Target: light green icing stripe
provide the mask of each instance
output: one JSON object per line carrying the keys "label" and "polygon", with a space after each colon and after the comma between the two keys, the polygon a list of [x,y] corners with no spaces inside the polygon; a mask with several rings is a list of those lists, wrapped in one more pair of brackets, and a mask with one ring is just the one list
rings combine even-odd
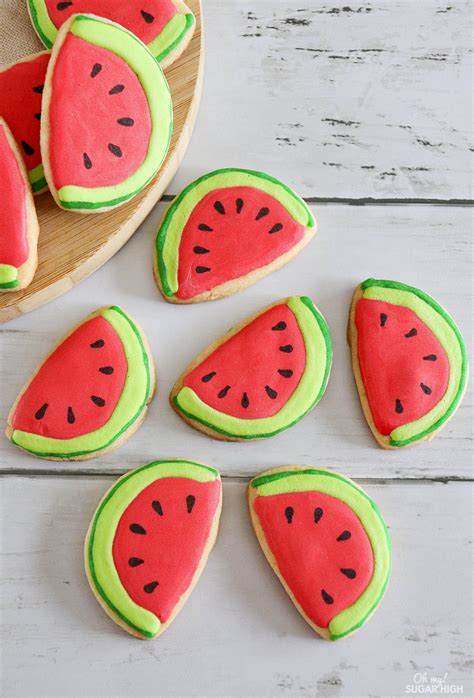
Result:
{"label": "light green icing stripe", "polygon": [[186,416],[201,423],[219,433],[243,439],[252,439],[272,436],[292,426],[305,416],[321,398],[326,388],[332,361],[332,344],[329,329],[325,320],[308,297],[293,297],[289,299],[287,304],[294,314],[303,337],[306,354],[306,365],[302,378],[289,400],[274,416],[260,419],[241,419],[219,412],[202,401],[190,387],[183,387],[174,399],[174,404]]}
{"label": "light green icing stripe", "polygon": [[148,357],[138,330],[130,319],[120,308],[113,306],[100,313],[113,327],[119,336],[123,346],[128,367],[127,375],[122,393],[116,407],[107,423],[92,433],[69,439],[55,439],[18,430],[14,431],[11,438],[12,442],[35,455],[66,459],[102,450],[108,447],[124,433],[142,413],[149,399],[150,387],[150,371]]}
{"label": "light green icing stripe", "polygon": [[375,503],[351,481],[335,473],[314,469],[286,471],[282,471],[255,479],[250,483],[260,497],[292,492],[319,491],[343,501],[358,517],[371,543],[374,560],[374,571],[370,583],[356,602],[333,618],[329,624],[330,639],[335,640],[351,633],[363,625],[379,603],[385,591],[390,576],[391,564],[391,544],[388,531],[380,512]]}
{"label": "light green icing stripe", "polygon": [[226,168],[211,172],[199,178],[187,186],[171,204],[157,232],[156,247],[159,274],[163,291],[166,296],[172,296],[178,289],[178,275],[179,249],[182,232],[192,212],[198,203],[211,191],[220,188],[243,186],[256,188],[272,196],[280,202],[295,221],[308,228],[314,228],[315,222],[311,212],[303,200],[285,184],[266,174],[251,170],[231,168]]}
{"label": "light green icing stripe", "polygon": [[219,473],[211,467],[189,461],[175,461],[156,461],[135,470],[121,478],[108,492],[96,511],[91,526],[87,554],[87,562],[91,579],[99,595],[116,616],[132,629],[147,638],[153,638],[159,631],[161,624],[158,618],[152,613],[136,604],[130,597],[121,582],[114,563],[112,549],[116,530],[123,512],[141,491],[158,479],[169,477],[179,477],[192,479],[199,482],[215,481]]}
{"label": "light green icing stripe", "polygon": [[452,415],[460,400],[464,390],[467,378],[467,354],[463,339],[453,320],[435,300],[418,289],[396,282],[369,279],[361,285],[364,298],[383,301],[393,304],[403,306],[413,311],[435,336],[443,347],[448,356],[450,371],[447,389],[443,397],[432,410],[420,419],[397,428],[390,435],[390,444],[396,447],[401,447],[425,437],[437,429]]}
{"label": "light green icing stripe", "polygon": [[28,6],[31,19],[36,31],[44,45],[49,49],[52,47],[57,34],[57,29],[52,22],[47,11],[45,0],[28,0]]}
{"label": "light green icing stripe", "polygon": [[173,116],[171,96],[166,79],[157,61],[142,42],[125,29],[86,15],[78,15],[70,28],[70,32],[88,42],[113,52],[128,64],[136,74],[146,95],[150,112],[152,126],[148,151],[143,163],[131,176],[117,185],[91,188],[69,185],[65,186],[58,190],[58,196],[62,206],[71,209],[90,209],[110,207],[127,200],[143,189],[157,172],[167,153],[171,138]]}
{"label": "light green icing stripe", "polygon": [[0,288],[12,288],[18,285],[17,276],[18,278],[18,269],[14,266],[8,264],[4,264],[0,263]]}
{"label": "light green icing stripe", "polygon": [[43,189],[47,188],[47,184],[46,180],[44,176],[44,172],[43,165],[41,164],[36,167],[32,169],[28,172],[29,177],[33,192],[35,193]]}
{"label": "light green icing stripe", "polygon": [[163,61],[180,43],[189,30],[194,25],[195,19],[193,13],[180,13],[173,16],[165,26],[156,38],[151,41],[148,45],[149,49],[159,62]]}

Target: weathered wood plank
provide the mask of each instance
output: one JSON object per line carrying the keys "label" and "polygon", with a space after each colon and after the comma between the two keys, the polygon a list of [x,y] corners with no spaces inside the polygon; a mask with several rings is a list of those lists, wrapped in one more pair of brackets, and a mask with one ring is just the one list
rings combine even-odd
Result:
{"label": "weathered wood plank", "polygon": [[221,166],[248,166],[270,172],[294,185],[303,195],[325,197],[428,198],[472,198],[469,173],[471,153],[470,58],[470,35],[469,2],[462,0],[446,3],[436,0],[403,0],[348,3],[344,0],[327,3],[322,0],[261,0],[257,3],[207,1],[204,8],[206,32],[206,72],[203,98],[196,130],[183,167],[170,188],[174,194],[187,178]]}
{"label": "weathered wood plank", "polygon": [[[52,303],[29,315],[0,327],[0,424],[5,423],[9,407],[26,378],[60,335],[94,309],[106,303],[120,304],[140,321],[149,337],[158,371],[158,391],[144,425],[122,449],[79,465],[85,471],[125,470],[158,457],[178,455],[201,459],[219,466],[226,474],[246,474],[282,462],[314,462],[339,468],[342,463],[349,474],[361,477],[471,477],[472,393],[468,392],[458,413],[432,443],[401,451],[385,452],[377,447],[362,416],[351,372],[349,353],[345,336],[348,309],[354,285],[369,276],[389,277],[412,283],[433,294],[451,312],[470,344],[472,289],[470,283],[470,245],[472,230],[468,208],[386,206],[374,207],[321,206],[314,209],[320,224],[318,237],[289,266],[242,293],[222,301],[192,306],[172,306],[163,301],[152,280],[150,252],[156,224],[165,209],[163,204],[154,211],[137,235],[100,272]],[[191,429],[168,407],[168,392],[181,371],[199,350],[247,315],[277,299],[293,294],[307,294],[314,298],[329,322],[334,342],[334,366],[328,390],[320,405],[295,428],[264,442],[236,444],[216,442]],[[2,438],[0,442],[0,461],[2,469],[77,469],[77,464],[57,464],[28,456]]]}
{"label": "weathered wood plank", "polygon": [[249,524],[243,483],[225,482],[222,525],[218,541],[204,574],[188,603],[170,629],[155,642],[141,642],[126,635],[105,616],[87,586],[82,561],[83,536],[98,500],[111,483],[113,478],[18,478],[9,476],[2,481],[2,615],[3,635],[1,693],[10,697],[71,696],[400,696],[415,680],[415,673],[446,677],[447,684],[463,686],[464,695],[472,695],[470,643],[472,628],[468,605],[472,588],[470,500],[471,487],[467,483],[372,486],[366,488],[382,508],[391,530],[394,552],[393,576],[385,600],[369,624],[354,637],[330,645],[316,637],[294,609],[262,556]]}

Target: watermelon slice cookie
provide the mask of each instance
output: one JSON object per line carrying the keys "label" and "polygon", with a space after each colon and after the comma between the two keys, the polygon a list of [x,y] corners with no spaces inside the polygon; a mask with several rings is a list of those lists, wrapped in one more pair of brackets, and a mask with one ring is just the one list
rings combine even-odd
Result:
{"label": "watermelon slice cookie", "polygon": [[390,574],[391,562],[391,545],[387,528],[377,507],[364,491],[349,479],[330,471],[297,465],[268,470],[249,483],[249,505],[252,524],[265,556],[298,610],[315,631],[325,639],[335,640],[351,634],[363,625],[377,608],[385,591]]}
{"label": "watermelon slice cookie", "polygon": [[467,385],[468,365],[466,349],[461,334],[451,317],[432,297],[416,288],[394,281],[367,279],[355,291],[350,312],[348,338],[351,346],[353,370],[364,414],[379,445],[384,448],[398,448],[433,438],[453,414],[459,405]]}
{"label": "watermelon slice cookie", "polygon": [[131,318],[117,306],[109,306],[96,311],[68,333],[39,366],[33,376],[21,391],[8,416],[7,437],[17,446],[39,457],[54,460],[80,460],[89,459],[120,446],[137,430],[144,418],[155,388],[155,372],[147,342],[141,330]]}
{"label": "watermelon slice cookie", "polygon": [[28,0],[29,11],[34,26],[41,40],[47,48],[52,48],[59,29],[71,15],[79,13],[90,13],[116,22],[134,34],[147,45],[150,51],[161,64],[163,68],[174,62],[188,45],[194,32],[195,22],[194,16],[183,0],[72,0],[60,3],[56,0]]}
{"label": "watermelon slice cookie", "polygon": [[122,204],[141,191],[157,173],[169,148],[172,126],[172,106],[169,88],[160,66],[144,44],[126,29],[107,20],[90,15],[75,15],[62,25],[53,49],[46,77],[41,125],[41,143],[46,179],[58,206],[84,213],[108,210]]}
{"label": "watermelon slice cookie", "polygon": [[4,118],[12,132],[24,158],[34,195],[46,191],[47,185],[43,169],[40,147],[40,123],[42,116],[42,96],[44,88],[45,77],[50,55],[49,50],[26,57],[15,63],[0,70],[0,117]]}
{"label": "watermelon slice cookie", "polygon": [[142,639],[156,638],[169,626],[186,601],[202,572],[217,535],[222,499],[220,475],[216,470],[203,464],[184,460],[155,461],[128,473],[116,482],[103,498],[92,520],[85,543],[85,566],[90,585],[99,603],[115,622],[130,633]]}
{"label": "watermelon slice cookie", "polygon": [[31,282],[37,265],[37,243],[39,228],[28,174],[21,153],[6,122],[0,117],[0,180],[2,184],[2,194],[0,198],[0,291],[9,291],[22,289]]}
{"label": "watermelon slice cookie", "polygon": [[201,177],[186,187],[170,206],[158,230],[155,254],[155,279],[166,300],[176,303],[188,303],[211,300],[230,295],[250,285],[289,262],[313,237],[315,230],[315,221],[307,205],[288,187],[272,177],[257,171],[229,168],[215,171]]}
{"label": "watermelon slice cookie", "polygon": [[201,353],[190,365],[175,385],[170,396],[172,406],[185,421],[195,428],[215,438],[235,441],[270,437],[292,426],[308,413],[323,396],[328,382],[332,359],[332,345],[329,329],[324,318],[309,298],[295,296],[281,300],[240,323]]}

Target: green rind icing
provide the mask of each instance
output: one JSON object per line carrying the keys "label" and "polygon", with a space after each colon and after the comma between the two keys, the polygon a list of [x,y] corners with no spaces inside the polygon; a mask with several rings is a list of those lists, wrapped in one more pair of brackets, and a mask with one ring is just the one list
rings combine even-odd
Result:
{"label": "green rind icing", "polygon": [[43,166],[44,165],[40,164],[28,172],[29,178],[33,193],[36,193],[48,187],[46,180],[44,176],[44,171]]}
{"label": "green rind icing", "polygon": [[33,25],[38,35],[45,46],[49,49],[52,47],[57,34],[57,30],[50,18],[44,0],[28,0],[28,7]]}
{"label": "green rind icing", "polygon": [[294,425],[306,415],[322,397],[327,386],[332,360],[332,341],[327,323],[309,298],[294,296],[287,300],[287,305],[294,314],[303,337],[306,353],[306,366],[302,377],[293,394],[279,412],[272,417],[257,419],[241,419],[219,412],[202,401],[192,389],[184,386],[173,399],[174,405],[187,417],[200,423],[221,434],[242,439],[252,439],[272,436]]}
{"label": "green rind icing", "polygon": [[19,430],[14,430],[11,438],[12,442],[27,451],[39,456],[49,458],[67,459],[103,450],[115,442],[141,415],[149,399],[151,378],[148,357],[139,331],[131,319],[118,306],[113,306],[100,313],[113,327],[120,338],[125,353],[128,369],[124,387],[116,407],[107,423],[95,431],[72,439],[55,439]]}
{"label": "green rind icing", "polygon": [[[151,41],[148,45],[150,52],[155,56],[158,61],[162,61],[172,51],[176,48],[195,22],[194,16],[190,13],[183,14],[175,14],[156,38]],[[44,0],[28,0],[28,5],[32,22],[43,44],[48,48],[52,48],[54,42],[58,31],[51,20]]]}
{"label": "green rind icing", "polygon": [[211,467],[189,461],[156,461],[135,470],[122,477],[108,492],[97,509],[91,524],[86,554],[86,559],[91,580],[97,592],[114,614],[130,628],[146,638],[154,638],[162,626],[159,620],[154,614],[139,606],[131,599],[121,582],[114,564],[112,550],[116,530],[123,512],[142,490],[155,481],[167,477],[180,477],[202,482],[212,481],[219,477],[218,472]]}
{"label": "green rind icing", "polygon": [[402,447],[426,437],[440,428],[451,416],[456,409],[463,395],[467,381],[468,369],[467,351],[459,330],[449,314],[430,296],[417,288],[398,282],[373,279],[369,279],[361,284],[364,298],[383,301],[393,304],[403,306],[413,311],[435,336],[443,347],[448,357],[450,368],[448,386],[443,397],[432,410],[419,419],[395,429],[390,433],[390,446]]}
{"label": "green rind icing", "polygon": [[157,37],[147,45],[149,49],[159,62],[163,61],[181,42],[190,29],[195,24],[195,19],[193,13],[178,13],[172,17]]}
{"label": "green rind icing", "polygon": [[12,288],[18,286],[18,269],[14,266],[8,264],[4,264],[0,263],[0,288]]}
{"label": "green rind icing", "polygon": [[142,42],[130,32],[123,28],[87,15],[77,15],[70,27],[70,32],[88,42],[113,52],[128,64],[138,77],[147,98],[152,124],[148,151],[143,163],[130,177],[116,185],[91,188],[69,185],[64,186],[56,192],[62,207],[69,209],[94,209],[111,207],[123,202],[137,194],[147,185],[157,172],[167,153],[171,138],[173,117],[170,91],[165,77],[157,61]]}
{"label": "green rind icing", "polygon": [[179,249],[182,232],[193,210],[208,193],[218,188],[242,186],[255,187],[274,197],[280,202],[295,221],[308,228],[313,228],[315,223],[312,213],[302,199],[286,185],[269,175],[257,171],[234,168],[224,168],[207,174],[199,178],[187,186],[171,204],[157,232],[156,244],[157,266],[163,291],[166,296],[173,296],[178,289],[178,275]]}
{"label": "green rind icing", "polygon": [[292,492],[319,491],[343,501],[358,517],[371,543],[374,559],[374,572],[370,583],[355,603],[342,611],[330,621],[328,628],[331,641],[341,638],[360,628],[374,611],[383,596],[389,580],[391,568],[391,542],[387,527],[378,508],[368,495],[349,480],[335,473],[316,469],[282,471],[258,477],[251,481],[251,485],[257,492],[258,496],[269,496]]}

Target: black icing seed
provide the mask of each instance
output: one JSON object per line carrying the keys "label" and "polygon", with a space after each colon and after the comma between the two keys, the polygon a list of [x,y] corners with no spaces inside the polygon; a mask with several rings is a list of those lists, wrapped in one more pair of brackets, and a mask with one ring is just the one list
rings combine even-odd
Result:
{"label": "black icing seed", "polygon": [[71,1],[63,1],[65,2],[61,2],[57,3],[57,10],[62,11],[66,9],[72,5],[74,3]]}
{"label": "black icing seed", "polygon": [[195,504],[196,499],[194,495],[188,495],[186,498],[187,513],[191,513]]}
{"label": "black icing seed", "polygon": [[97,406],[100,407],[104,407],[105,405],[105,400],[102,398],[98,396],[92,395],[90,398],[93,403]]}
{"label": "black icing seed", "polygon": [[290,523],[291,525],[293,518],[294,514],[294,510],[293,507],[288,506],[285,510],[285,517],[289,525]]}
{"label": "black icing seed", "polygon": [[92,167],[92,163],[90,158],[87,153],[83,153],[83,163],[85,168],[87,169],[91,169]]}
{"label": "black icing seed", "polygon": [[398,399],[396,399],[395,404],[395,412],[398,414],[402,414],[404,410],[401,401]]}
{"label": "black icing seed", "polygon": [[351,538],[351,532],[347,530],[344,530],[337,538],[336,540],[339,541],[343,541],[347,540]]}
{"label": "black icing seed", "polygon": [[248,408],[249,404],[250,404],[248,396],[246,392],[244,392],[242,396],[241,402],[241,406],[245,409]]}
{"label": "black icing seed", "polygon": [[209,382],[216,374],[215,370],[205,375],[201,378],[201,381],[205,383]]}
{"label": "black icing seed", "polygon": [[121,93],[125,88],[123,84],[118,84],[111,88],[111,89],[109,92],[110,95]]}
{"label": "black icing seed", "polygon": [[193,252],[196,254],[205,254],[209,253],[209,249],[206,248],[201,246],[196,246],[193,248]]}
{"label": "black icing seed", "polygon": [[163,510],[160,501],[156,500],[155,500],[153,501],[152,502],[152,507],[155,512],[160,516],[163,516]]}
{"label": "black icing seed", "polygon": [[423,383],[420,383],[420,386],[422,390],[426,395],[430,395],[432,393],[432,389],[430,387]]}
{"label": "black icing seed", "polygon": [[269,213],[269,209],[266,207],[262,207],[258,212],[255,219],[257,221],[262,218],[268,215]]}
{"label": "black icing seed", "polygon": [[38,420],[41,420],[45,415],[47,409],[49,405],[47,404],[49,403],[44,403],[37,411],[35,414],[35,418]]}
{"label": "black icing seed", "polygon": [[146,531],[143,526],[137,523],[132,523],[129,528],[132,533],[143,535],[146,535]]}
{"label": "black icing seed", "polygon": [[283,225],[279,223],[276,223],[268,232],[269,234],[273,234],[278,232],[283,229]]}
{"label": "black icing seed", "polygon": [[227,394],[231,387],[230,385],[226,385],[223,389],[220,390],[218,394],[218,398],[224,398]]}
{"label": "black icing seed", "polygon": [[143,10],[141,10],[141,14],[146,23],[149,24],[153,23],[154,19],[154,16],[151,14]]}
{"label": "black icing seed", "polygon": [[323,589],[321,589],[321,594],[323,599],[326,604],[330,605],[334,603],[334,599]]}
{"label": "black icing seed", "polygon": [[407,338],[410,338],[415,336],[417,335],[417,331],[416,328],[412,328],[409,332],[405,334],[406,339]]}
{"label": "black icing seed", "polygon": [[380,326],[383,327],[384,327],[388,318],[388,316],[384,313],[380,313]]}
{"label": "black icing seed", "polygon": [[95,63],[92,68],[90,75],[90,77],[94,78],[98,74],[99,74],[102,69],[102,65],[98,63]]}
{"label": "black icing seed", "polygon": [[149,583],[148,582],[145,586],[144,584],[143,590],[147,593],[152,593],[159,585],[160,584],[156,581],[153,581]]}
{"label": "black icing seed", "polygon": [[273,332],[274,331],[282,331],[286,329],[287,328],[287,324],[283,321],[281,321],[272,327]]}
{"label": "black icing seed", "polygon": [[343,575],[344,574],[347,578],[352,579],[356,578],[356,572],[354,569],[350,568],[341,568],[340,571]]}
{"label": "black icing seed", "polygon": [[37,120],[41,120],[41,112],[37,113],[34,114],[34,115]]}
{"label": "black icing seed", "polygon": [[115,369],[111,366],[103,366],[105,367],[101,367],[97,370],[100,370],[98,371],[105,375],[109,375],[113,374],[114,370]]}
{"label": "black icing seed", "polygon": [[213,228],[212,228],[206,224],[200,224],[199,223],[198,228],[200,231],[211,232],[213,231]]}
{"label": "black icing seed", "polygon": [[223,202],[217,201],[214,204],[214,208],[219,214],[224,215],[225,215],[225,209],[222,203]]}
{"label": "black icing seed", "polygon": [[235,204],[236,202],[236,211],[239,215],[244,205],[244,203],[242,199],[241,198],[237,198]]}
{"label": "black icing seed", "polygon": [[284,345],[279,347],[279,350],[285,353],[291,353],[293,350],[293,346],[290,344],[286,345]]}
{"label": "black icing seed", "polygon": [[266,385],[265,388],[265,390],[268,396],[272,399],[276,399],[277,397],[277,392],[268,385]]}
{"label": "black icing seed", "polygon": [[314,522],[317,523],[319,522],[323,515],[323,511],[322,508],[318,507],[316,507],[314,511]]}
{"label": "black icing seed", "polygon": [[130,559],[129,557],[128,563],[130,567],[136,567],[142,564],[143,564],[144,560],[140,558],[136,557],[131,557]]}
{"label": "black icing seed", "polygon": [[35,152],[34,148],[27,142],[25,140],[21,140],[21,144],[25,154],[30,156],[34,154]]}
{"label": "black icing seed", "polygon": [[129,117],[122,117],[117,120],[118,124],[123,126],[130,127],[134,125],[134,119]]}
{"label": "black icing seed", "polygon": [[76,420],[73,410],[71,406],[68,407],[67,416],[67,420],[69,424],[74,424]]}
{"label": "black icing seed", "polygon": [[44,89],[44,84],[40,85],[39,85],[32,88],[33,91],[38,94],[42,94]]}
{"label": "black icing seed", "polygon": [[104,340],[103,339],[99,339],[89,345],[92,348],[102,348],[105,344]]}
{"label": "black icing seed", "polygon": [[211,268],[203,266],[197,266],[196,269],[196,273],[200,274],[202,273],[206,273],[212,270],[211,269]]}
{"label": "black icing seed", "polygon": [[278,369],[278,373],[282,376],[286,378],[288,378],[292,377],[293,373],[294,372],[290,369]]}
{"label": "black icing seed", "polygon": [[108,146],[109,151],[115,156],[120,158],[121,156],[122,158],[122,151],[119,146],[115,145],[116,144],[109,143]]}
{"label": "black icing seed", "polygon": [[428,361],[435,361],[437,360],[437,356],[435,354],[431,354],[423,357],[423,360]]}

